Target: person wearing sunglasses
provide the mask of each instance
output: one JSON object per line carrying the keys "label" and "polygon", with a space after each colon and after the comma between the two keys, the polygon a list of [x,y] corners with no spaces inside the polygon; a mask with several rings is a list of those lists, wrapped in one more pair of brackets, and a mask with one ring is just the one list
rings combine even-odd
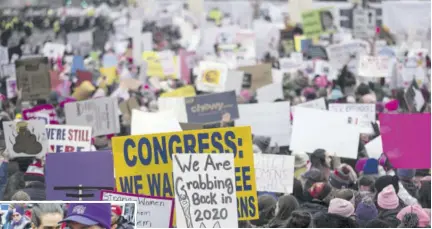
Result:
{"label": "person wearing sunglasses", "polygon": [[61,205],[60,204],[50,203],[41,203],[39,204],[35,204],[32,209],[31,224],[32,222],[32,229],[59,229],[61,225],[57,223],[62,220],[64,215],[63,214],[63,210]]}
{"label": "person wearing sunglasses", "polygon": [[24,209],[23,207],[19,205],[15,205],[13,210],[12,211],[12,222],[11,229],[29,229],[31,228],[31,224],[24,216]]}
{"label": "person wearing sunglasses", "polygon": [[58,223],[66,223],[65,229],[110,229],[111,221],[111,205],[108,203],[74,203],[69,205],[66,218]]}

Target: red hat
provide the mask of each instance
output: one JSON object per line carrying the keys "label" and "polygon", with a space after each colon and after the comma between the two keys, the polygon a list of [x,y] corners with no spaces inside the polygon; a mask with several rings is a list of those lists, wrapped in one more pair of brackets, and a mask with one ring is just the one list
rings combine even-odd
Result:
{"label": "red hat", "polygon": [[119,216],[122,214],[122,210],[120,206],[116,205],[112,205],[111,208],[111,212]]}

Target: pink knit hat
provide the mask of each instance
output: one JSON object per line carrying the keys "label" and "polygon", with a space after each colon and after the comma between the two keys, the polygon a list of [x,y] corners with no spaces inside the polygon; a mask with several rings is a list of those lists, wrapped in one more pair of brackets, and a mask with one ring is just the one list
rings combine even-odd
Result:
{"label": "pink knit hat", "polygon": [[396,209],[399,205],[399,200],[394,188],[393,185],[387,185],[378,195],[377,202],[379,207],[380,207],[383,209]]}
{"label": "pink knit hat", "polygon": [[398,109],[399,105],[399,104],[398,100],[394,99],[395,100],[391,100],[385,104],[385,108],[389,111],[396,111]]}
{"label": "pink knit hat", "polygon": [[416,214],[418,216],[419,222],[419,227],[428,227],[430,224],[430,217],[428,213],[420,206],[416,204],[417,205],[411,205],[404,208],[397,214],[397,218],[402,221],[402,220],[405,215],[405,214],[412,213]]}
{"label": "pink knit hat", "polygon": [[339,198],[335,198],[330,201],[330,202],[328,210],[328,213],[335,214],[345,217],[349,217],[353,215],[354,215],[355,210],[353,204],[350,202],[346,200]]}

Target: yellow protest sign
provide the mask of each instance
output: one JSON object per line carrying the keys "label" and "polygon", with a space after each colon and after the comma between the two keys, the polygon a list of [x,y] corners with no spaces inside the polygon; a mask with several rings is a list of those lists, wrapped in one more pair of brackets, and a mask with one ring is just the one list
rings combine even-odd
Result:
{"label": "yellow protest sign", "polygon": [[[115,174],[117,191],[130,193],[164,197],[174,197],[173,182],[172,176],[173,171],[171,155],[175,153],[234,153],[236,191],[238,210],[238,216],[240,220],[250,220],[259,218],[258,205],[252,144],[252,136],[250,127],[235,127],[229,128],[207,129],[145,135],[115,137],[112,139]],[[202,180],[199,185],[206,186],[213,182],[210,180]]]}
{"label": "yellow protest sign", "polygon": [[89,81],[85,80],[87,81],[83,81],[78,87],[76,87],[72,95],[72,97],[78,100],[83,100],[88,99],[91,95],[96,89],[93,84]]}
{"label": "yellow protest sign", "polygon": [[[179,74],[177,70],[172,74],[166,74],[164,69],[163,62],[169,62],[166,60],[162,60],[157,52],[150,51],[146,51],[142,53],[142,58],[147,64],[147,76],[151,76],[160,78],[164,79],[169,78],[179,78],[178,75]],[[165,63],[173,66],[169,66],[170,68],[172,67],[176,67],[178,63],[178,57],[173,55],[173,59],[171,63]]]}
{"label": "yellow protest sign", "polygon": [[103,68],[100,68],[100,72],[102,76],[101,77],[105,76],[106,78],[105,82],[107,86],[108,85],[111,85],[116,81],[118,77],[117,75],[117,71],[116,67],[107,67]]}
{"label": "yellow protest sign", "polygon": [[189,85],[187,86],[186,86],[176,89],[172,91],[161,94],[160,97],[192,97],[196,96],[196,92],[194,87],[190,85]]}
{"label": "yellow protest sign", "polygon": [[334,18],[332,12],[332,8],[325,8],[321,9],[313,10],[306,11],[302,13],[303,27],[304,35],[308,38],[317,38],[321,35],[327,34],[333,32],[336,28],[334,24]]}

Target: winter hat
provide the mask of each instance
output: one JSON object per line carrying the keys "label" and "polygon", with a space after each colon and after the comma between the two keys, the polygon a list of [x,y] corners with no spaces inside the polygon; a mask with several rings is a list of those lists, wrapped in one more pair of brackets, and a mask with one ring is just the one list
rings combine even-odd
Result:
{"label": "winter hat", "polygon": [[122,214],[122,210],[120,206],[118,205],[111,205],[111,212],[116,215],[119,216],[123,215]]}
{"label": "winter hat", "polygon": [[391,184],[392,185],[393,185],[395,192],[398,193],[399,191],[399,180],[397,176],[394,176],[386,175],[378,178],[375,182],[375,188],[377,193],[379,193],[387,186]]}
{"label": "winter hat", "polygon": [[69,205],[67,212],[67,217],[58,223],[69,222],[76,222],[88,226],[99,225],[104,228],[109,229],[111,224],[111,207],[109,203],[73,203]]}
{"label": "winter hat", "polygon": [[331,92],[329,98],[331,100],[337,100],[343,98],[344,96],[340,89],[338,88],[334,88]]}
{"label": "winter hat", "polygon": [[295,161],[294,165],[295,169],[301,168],[306,166],[309,159],[308,155],[306,153],[302,152],[302,153],[295,154]]}
{"label": "winter hat", "polygon": [[371,93],[370,87],[364,83],[362,83],[357,87],[356,94],[360,95],[358,96],[363,96],[367,94]]}
{"label": "winter hat", "polygon": [[350,179],[350,174],[349,176],[350,170],[346,167],[348,166],[343,166],[338,169],[334,170],[330,175],[329,180],[329,182],[333,188],[341,189],[346,188],[348,188],[352,183]]}
{"label": "winter hat", "polygon": [[330,201],[330,202],[328,210],[328,213],[335,214],[345,217],[349,217],[353,215],[354,215],[354,207],[352,203],[346,200],[338,198],[335,198]]}
{"label": "winter hat", "polygon": [[339,190],[336,190],[335,193],[334,197],[346,200],[350,202],[355,206],[355,198],[353,191],[350,189],[343,189]]}
{"label": "winter hat", "polygon": [[367,221],[369,221],[377,218],[378,216],[378,211],[372,199],[368,197],[365,197],[358,205],[355,212],[356,216],[356,219],[360,224],[365,225]]}
{"label": "winter hat", "polygon": [[398,213],[396,217],[401,221],[404,223],[403,221],[409,221],[404,217],[408,214],[411,213],[417,215],[418,224],[417,227],[428,227],[430,224],[430,215],[420,206],[416,204],[417,205],[411,205],[404,208]]}
{"label": "winter hat", "polygon": [[375,104],[377,101],[376,95],[372,93],[371,94],[367,94],[361,97],[361,101],[364,103],[366,103],[371,104],[369,103]]}
{"label": "winter hat", "polygon": [[414,169],[397,169],[397,177],[398,175],[399,179],[404,180],[409,180],[413,179],[416,173],[416,170]]}
{"label": "winter hat", "polygon": [[13,213],[19,213],[20,215],[24,215],[24,209],[20,204],[19,206],[18,204],[14,206]]}
{"label": "winter hat", "polygon": [[399,108],[399,104],[398,100],[394,99],[395,100],[390,100],[389,102],[385,103],[385,108],[389,111],[395,111]]}
{"label": "winter hat", "polygon": [[388,185],[378,194],[377,201],[379,207],[383,209],[389,209],[387,210],[396,209],[399,205],[399,199],[397,195],[393,186],[392,185]]}
{"label": "winter hat", "polygon": [[314,79],[315,85],[319,87],[320,88],[325,88],[329,83],[326,76],[324,75],[320,76],[319,76]]}
{"label": "winter hat", "polygon": [[331,186],[327,183],[323,182],[316,182],[318,183],[314,183],[308,190],[308,192],[312,198],[320,200],[324,200],[331,192],[332,190]]}
{"label": "winter hat", "polygon": [[374,159],[375,158],[371,158],[367,160],[363,168],[363,174],[366,175],[371,175],[378,174],[378,160]]}
{"label": "winter hat", "polygon": [[34,159],[34,160],[28,167],[24,175],[24,180],[27,181],[39,181],[43,183],[45,182],[44,171],[43,164],[42,166],[42,161],[38,159]]}

